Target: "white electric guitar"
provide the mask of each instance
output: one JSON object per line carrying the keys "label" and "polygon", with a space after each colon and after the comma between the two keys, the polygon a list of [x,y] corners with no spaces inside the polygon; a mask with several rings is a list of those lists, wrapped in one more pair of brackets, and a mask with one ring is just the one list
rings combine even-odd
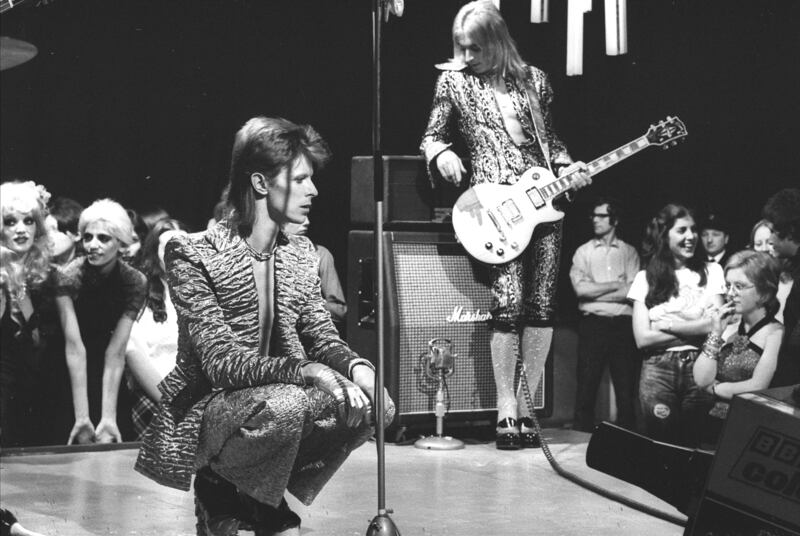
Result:
{"label": "white electric guitar", "polygon": [[[564,218],[564,213],[554,208],[552,202],[571,188],[577,178],[571,174],[556,178],[547,168],[533,167],[524,172],[517,183],[510,185],[487,183],[479,184],[470,188],[459,197],[453,209],[452,220],[457,238],[471,256],[480,261],[490,264],[501,264],[513,260],[528,246],[536,226],[541,223],[554,222]],[[588,163],[589,174],[594,175],[651,145],[670,147],[688,134],[684,123],[676,117],[668,117],[663,121],[650,127],[645,135]]]}

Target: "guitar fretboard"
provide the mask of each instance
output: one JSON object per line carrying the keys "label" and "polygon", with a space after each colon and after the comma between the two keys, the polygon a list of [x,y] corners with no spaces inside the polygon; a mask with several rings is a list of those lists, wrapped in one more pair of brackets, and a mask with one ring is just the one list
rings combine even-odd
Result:
{"label": "guitar fretboard", "polygon": [[[594,175],[608,168],[633,155],[650,145],[646,136],[641,136],[635,140],[612,151],[588,163],[587,165],[590,175]],[[552,199],[557,197],[573,187],[576,180],[575,176],[571,174],[562,177],[539,189],[545,197]]]}

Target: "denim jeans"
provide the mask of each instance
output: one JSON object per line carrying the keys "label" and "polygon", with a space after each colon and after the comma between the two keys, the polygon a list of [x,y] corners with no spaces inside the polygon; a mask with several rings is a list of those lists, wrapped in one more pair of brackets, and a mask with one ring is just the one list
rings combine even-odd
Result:
{"label": "denim jeans", "polygon": [[703,424],[708,413],[713,404],[713,396],[697,386],[693,378],[693,366],[699,350],[682,350],[650,355],[644,359],[641,370],[639,395],[646,434],[652,439],[689,447],[699,447],[703,434]]}

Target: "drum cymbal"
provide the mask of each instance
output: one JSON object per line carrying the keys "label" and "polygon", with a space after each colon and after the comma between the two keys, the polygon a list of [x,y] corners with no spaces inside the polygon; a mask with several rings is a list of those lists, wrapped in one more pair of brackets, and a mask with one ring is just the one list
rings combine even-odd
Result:
{"label": "drum cymbal", "polygon": [[38,51],[36,46],[25,41],[5,36],[0,36],[0,71],[12,68],[25,62],[35,57]]}

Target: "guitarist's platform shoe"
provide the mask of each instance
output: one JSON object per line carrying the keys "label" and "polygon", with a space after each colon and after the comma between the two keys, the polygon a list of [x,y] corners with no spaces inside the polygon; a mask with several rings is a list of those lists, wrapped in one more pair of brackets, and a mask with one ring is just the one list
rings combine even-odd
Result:
{"label": "guitarist's platform shoe", "polygon": [[521,446],[524,448],[541,448],[541,443],[539,437],[535,432],[535,429],[531,417],[523,417],[519,419]]}
{"label": "guitarist's platform shoe", "polygon": [[496,448],[500,450],[518,450],[522,448],[521,438],[520,435],[516,420],[512,418],[506,418],[499,422],[498,421],[496,432]]}

